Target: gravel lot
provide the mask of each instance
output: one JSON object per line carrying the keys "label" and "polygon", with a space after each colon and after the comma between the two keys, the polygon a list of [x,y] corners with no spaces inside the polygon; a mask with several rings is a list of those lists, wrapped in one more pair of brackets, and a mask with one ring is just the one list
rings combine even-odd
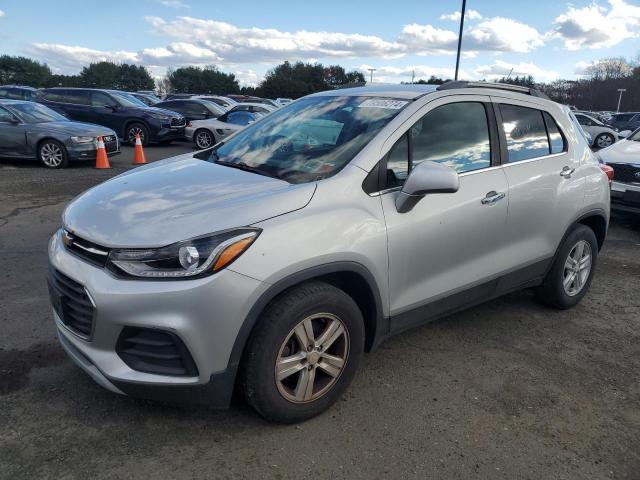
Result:
{"label": "gravel lot", "polygon": [[[241,403],[226,411],[194,410],[116,396],[100,388],[68,360],[56,341],[45,284],[47,240],[59,226],[61,212],[71,197],[129,167],[133,152],[126,147],[110,171],[97,171],[84,164],[63,171],[48,171],[28,162],[0,161],[0,478],[94,478],[320,478],[353,479],[402,478],[579,479],[640,479],[640,227],[625,218],[614,218],[591,291],[580,305],[569,311],[552,311],[536,303],[529,292],[518,293],[397,336],[366,357],[347,395],[326,414],[298,426],[276,426],[266,423]],[[193,150],[190,143],[145,149],[149,160]]]}

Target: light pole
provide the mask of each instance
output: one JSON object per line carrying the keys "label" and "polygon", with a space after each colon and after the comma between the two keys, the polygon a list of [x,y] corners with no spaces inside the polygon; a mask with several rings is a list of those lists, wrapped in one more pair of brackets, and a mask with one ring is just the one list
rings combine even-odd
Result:
{"label": "light pole", "polygon": [[618,113],[620,110],[621,100],[623,92],[627,91],[625,90],[627,89],[621,88],[617,90],[619,93],[619,98],[618,102],[617,111]]}
{"label": "light pole", "polygon": [[466,0],[462,0],[462,5],[460,23],[459,36],[458,40],[457,55],[456,60],[455,75],[454,80],[458,80],[459,62],[460,62],[461,46],[463,31],[464,21],[466,6]]}
{"label": "light pole", "polygon": [[367,69],[370,73],[370,83],[372,83],[373,76],[373,72],[377,70],[374,68],[369,68]]}

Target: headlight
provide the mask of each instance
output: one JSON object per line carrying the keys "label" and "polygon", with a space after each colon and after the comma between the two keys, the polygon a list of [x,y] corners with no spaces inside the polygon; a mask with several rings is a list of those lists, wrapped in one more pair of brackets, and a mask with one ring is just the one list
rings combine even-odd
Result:
{"label": "headlight", "polygon": [[167,122],[171,121],[171,119],[172,117],[165,114],[153,112],[150,112],[147,114],[153,118],[163,121],[167,121]]}
{"label": "headlight", "polygon": [[70,138],[73,143],[81,144],[94,142],[95,138],[94,137],[84,136],[72,136]]}
{"label": "headlight", "polygon": [[241,228],[176,243],[168,246],[155,249],[113,249],[109,255],[108,263],[113,266],[131,276],[153,278],[190,278],[206,276],[214,273],[226,267],[246,251],[259,235],[262,230],[254,228]]}

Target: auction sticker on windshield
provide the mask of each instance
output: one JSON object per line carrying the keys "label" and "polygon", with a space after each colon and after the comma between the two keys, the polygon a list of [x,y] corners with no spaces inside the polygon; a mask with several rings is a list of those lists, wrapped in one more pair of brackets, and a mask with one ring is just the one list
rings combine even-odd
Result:
{"label": "auction sticker on windshield", "polygon": [[400,109],[404,107],[408,102],[403,100],[385,99],[368,99],[358,105],[358,107],[365,108],[375,108],[396,109]]}

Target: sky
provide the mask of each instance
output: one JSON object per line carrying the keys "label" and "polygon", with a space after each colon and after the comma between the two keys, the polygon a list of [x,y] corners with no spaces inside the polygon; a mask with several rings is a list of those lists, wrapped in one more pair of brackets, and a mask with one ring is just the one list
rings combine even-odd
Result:
{"label": "sky", "polygon": [[[374,68],[373,81],[396,83],[430,76],[453,77],[461,1],[407,0],[324,0],[317,2],[301,0],[254,1],[150,0],[95,2],[88,0],[0,0],[0,54],[24,55],[47,63],[55,73],[73,74],[89,63],[103,60],[146,65],[156,78],[165,74],[167,67],[215,65],[223,71],[234,73],[242,85],[256,85],[270,68],[285,60],[337,64],[369,74],[367,68]],[[570,3],[555,0],[467,0],[460,72],[460,79],[494,79],[507,75],[533,75],[537,81],[579,77],[593,61],[618,55],[634,60],[640,51],[640,3],[623,0],[575,0]]]}

